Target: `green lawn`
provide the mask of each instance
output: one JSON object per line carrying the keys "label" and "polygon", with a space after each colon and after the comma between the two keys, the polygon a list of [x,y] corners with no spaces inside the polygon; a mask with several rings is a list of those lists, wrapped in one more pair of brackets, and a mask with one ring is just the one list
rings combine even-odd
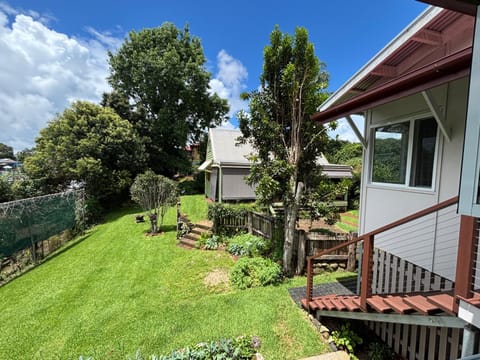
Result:
{"label": "green lawn", "polygon": [[357,210],[351,210],[347,212],[342,214],[341,215],[341,220],[335,224],[335,226],[347,232],[358,232],[358,221],[359,211]]}
{"label": "green lawn", "polygon": [[[167,233],[157,237],[143,236],[148,224],[135,224],[133,211],[124,211],[111,214],[106,223],[92,229],[67,250],[8,284],[0,289],[1,308],[0,315],[0,359],[78,359],[80,354],[98,359],[125,359],[127,355],[133,356],[138,348],[143,355],[160,354],[190,344],[243,334],[260,336],[262,340],[262,352],[267,359],[296,359],[327,351],[327,347],[321,340],[304,314],[290,299],[286,288],[305,285],[305,278],[292,279],[280,286],[253,289],[242,291],[231,289],[228,285],[208,286],[204,284],[204,277],[215,269],[228,271],[234,262],[227,253],[214,251],[186,250],[176,246],[175,231],[175,209],[171,208],[167,215],[164,227]],[[194,208],[195,197],[186,197],[181,206]]]}

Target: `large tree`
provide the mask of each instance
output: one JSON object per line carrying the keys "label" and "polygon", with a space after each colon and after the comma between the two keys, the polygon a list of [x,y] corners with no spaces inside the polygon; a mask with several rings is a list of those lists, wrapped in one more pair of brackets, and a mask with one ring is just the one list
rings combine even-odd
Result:
{"label": "large tree", "polygon": [[[200,39],[190,34],[187,26],[182,31],[170,23],[164,23],[161,27],[145,29],[138,32],[132,31],[117,52],[109,54],[110,72],[109,81],[117,96],[104,99],[104,103],[110,101],[119,113],[123,113],[128,117],[134,113],[135,125],[146,146],[149,157],[149,167],[158,173],[170,176],[188,163],[184,149],[188,141],[196,142],[201,134],[206,128],[220,124],[224,120],[228,109],[227,102],[210,91],[209,84],[211,74],[205,70],[205,59]],[[143,119],[138,119],[138,114],[142,115]],[[130,110],[126,104],[131,104]]]}
{"label": "large tree", "polygon": [[78,101],[74,103],[62,113],[49,123],[47,127],[41,130],[40,135],[36,140],[35,153],[25,159],[25,167],[28,174],[42,184],[43,190],[49,192],[62,190],[74,183],[84,183],[88,195],[100,201],[101,205],[107,205],[117,196],[123,192],[128,196],[128,189],[134,178],[144,167],[144,149],[134,128],[127,120],[123,120],[111,109],[102,107],[91,103]]}
{"label": "large tree", "polygon": [[0,158],[6,158],[15,159],[14,153],[13,151],[13,147],[7,145],[2,143],[0,143]]}
{"label": "large tree", "polygon": [[310,120],[310,116],[327,96],[325,90],[328,83],[328,75],[324,70],[324,66],[316,57],[313,44],[309,42],[307,30],[303,28],[297,28],[294,36],[282,33],[276,26],[270,36],[270,45],[265,47],[263,71],[259,90],[246,94],[245,98],[249,99],[250,113],[239,113],[240,127],[243,134],[243,141],[250,141],[259,154],[252,157],[253,165],[249,181],[258,184],[257,194],[261,202],[269,203],[274,200],[282,200],[285,211],[283,269],[286,274],[291,274],[293,270],[292,260],[293,242],[298,211],[304,197],[306,187],[312,189],[315,185],[308,182],[317,176],[312,176],[318,169],[315,161],[327,142],[327,135],[324,127]]}

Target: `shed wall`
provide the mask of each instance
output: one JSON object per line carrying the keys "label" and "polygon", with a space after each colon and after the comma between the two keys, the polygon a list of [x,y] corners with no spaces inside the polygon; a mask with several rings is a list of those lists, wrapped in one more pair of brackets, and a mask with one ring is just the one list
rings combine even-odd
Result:
{"label": "shed wall", "polygon": [[222,200],[247,200],[256,198],[255,193],[255,188],[250,186],[246,183],[245,178],[249,173],[250,169],[248,168],[222,168]]}

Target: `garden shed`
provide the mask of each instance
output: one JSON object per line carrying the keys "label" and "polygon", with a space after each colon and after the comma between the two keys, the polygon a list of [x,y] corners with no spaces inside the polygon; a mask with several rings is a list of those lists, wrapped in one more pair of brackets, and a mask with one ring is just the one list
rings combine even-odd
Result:
{"label": "garden shed", "polygon": [[237,138],[241,136],[241,132],[237,130],[218,128],[211,128],[209,132],[206,158],[205,162],[200,165],[199,170],[205,172],[205,195],[213,201],[223,202],[224,201],[232,201],[255,200],[255,187],[247,184],[244,178],[249,174],[250,168],[250,162],[247,158],[249,154],[253,153],[253,148],[248,144],[238,144]]}

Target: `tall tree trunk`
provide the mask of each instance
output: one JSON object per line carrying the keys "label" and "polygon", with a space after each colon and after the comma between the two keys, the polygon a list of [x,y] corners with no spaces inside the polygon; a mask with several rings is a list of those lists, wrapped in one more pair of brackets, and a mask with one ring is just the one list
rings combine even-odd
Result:
{"label": "tall tree trunk", "polygon": [[301,182],[297,183],[293,178],[292,181],[292,187],[293,189],[292,194],[295,194],[289,202],[285,204],[285,220],[284,231],[285,237],[283,253],[283,270],[286,276],[290,276],[293,275],[293,266],[292,262],[293,252],[293,247],[296,225],[297,216],[301,197],[303,193],[304,184]]}

